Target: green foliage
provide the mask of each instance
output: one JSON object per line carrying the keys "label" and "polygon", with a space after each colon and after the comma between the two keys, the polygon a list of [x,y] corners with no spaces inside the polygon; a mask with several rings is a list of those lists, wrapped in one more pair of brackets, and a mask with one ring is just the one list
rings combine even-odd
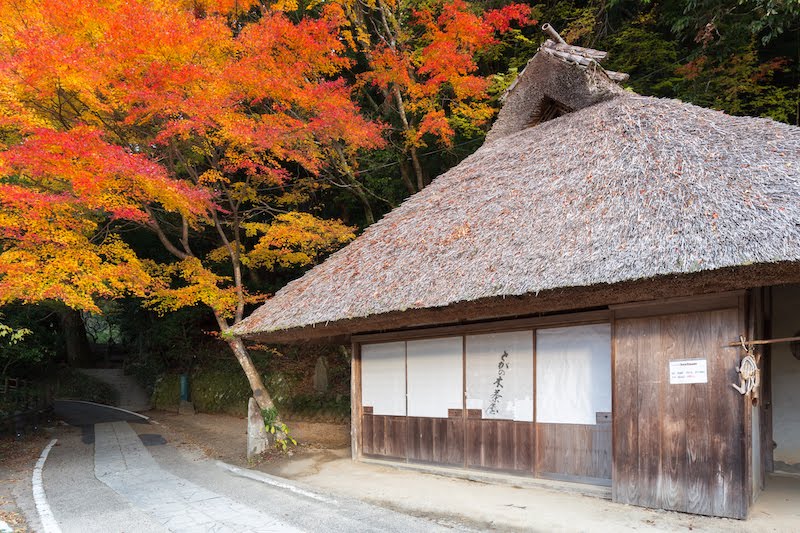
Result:
{"label": "green foliage", "polygon": [[[251,352],[254,363],[264,377],[265,385],[282,417],[287,418],[298,417],[342,421],[348,419],[350,406],[349,385],[349,355],[346,350],[339,350],[332,347],[303,347],[291,346],[257,350]],[[247,404],[252,392],[237,362],[220,348],[219,353],[215,356],[210,348],[206,349],[197,366],[190,374],[190,396],[197,412],[220,413],[244,416],[247,411]],[[180,395],[179,375],[173,372],[162,374],[156,381],[152,397],[154,407],[158,409],[174,410],[178,407]],[[329,390],[322,395],[313,390],[313,375],[316,358],[323,354],[328,360],[328,374]]]}
{"label": "green foliage", "polygon": [[59,371],[56,382],[55,397],[63,399],[82,400],[111,405],[115,404],[117,399],[115,390],[110,386],[94,377],[83,374],[73,369],[64,367]]}
{"label": "green foliage", "polygon": [[112,300],[102,300],[97,303],[102,313],[96,313],[86,312],[82,313],[84,323],[87,335],[93,344],[98,345],[108,345],[121,344],[122,340],[122,327],[124,307],[120,302]]}
{"label": "green foliage", "polygon": [[[673,98],[738,115],[763,116],[794,124],[800,121],[800,20],[800,2],[789,0],[563,0],[542,6],[541,21],[550,21],[570,44],[601,49],[610,52],[604,67],[631,74],[626,86],[641,94]],[[531,49],[525,49],[522,56],[512,59],[509,63],[518,64],[532,56]]]}
{"label": "green foliage", "polygon": [[142,308],[139,301],[132,299],[120,301],[121,309],[114,318],[121,335],[121,343],[129,348],[128,365],[127,371],[137,377],[146,389],[152,390],[155,376],[167,369],[186,372],[191,369],[195,361],[216,354],[221,349],[205,332],[214,329],[213,319],[207,311],[199,307],[186,308],[161,316],[152,311]]}
{"label": "green foliage", "polygon": [[287,407],[295,389],[297,378],[284,372],[270,372],[266,382],[266,386],[274,402],[281,407]]}
{"label": "green foliage", "polygon": [[203,412],[209,412],[233,414],[241,416],[247,412],[248,401],[252,394],[247,381],[242,371],[228,372],[202,370],[191,374],[190,379],[190,396],[196,410]]}
{"label": "green foliage", "polygon": [[151,398],[152,404],[155,409],[166,410],[177,410],[180,400],[180,376],[176,374],[163,374],[155,381]]}
{"label": "green foliage", "polygon": [[59,343],[57,327],[55,323],[55,317],[51,310],[43,306],[32,306],[12,305],[4,308],[5,313],[0,318],[0,375],[14,375],[20,377],[35,377],[43,373],[55,360]]}
{"label": "green foliage", "polygon": [[327,419],[339,421],[345,421],[349,419],[350,413],[350,396],[342,394],[327,394],[323,395],[309,394],[300,394],[290,398],[286,405],[286,409],[296,416]]}
{"label": "green foliage", "polygon": [[141,387],[145,390],[148,395],[153,395],[158,380],[164,373],[166,369],[162,361],[156,357],[150,357],[146,354],[138,353],[133,353],[126,359],[124,369],[126,374],[132,376]]}
{"label": "green foliage", "polygon": [[[15,329],[5,324],[0,323],[0,353],[0,375],[5,375],[9,367],[19,359],[29,362],[37,362],[41,356],[41,353],[21,351],[20,353],[28,355],[27,357],[15,357],[10,348],[14,347],[27,336],[31,334],[31,330],[24,328]],[[2,319],[3,315],[0,315],[0,319]]]}
{"label": "green foliage", "polygon": [[[16,330],[4,324],[0,323],[0,340],[4,340],[8,345],[12,345],[16,344],[24,338],[32,332],[28,328],[16,329]],[[0,318],[2,318],[1,314]]]}
{"label": "green foliage", "polygon": [[[189,376],[190,392],[190,398],[195,408],[198,412],[231,414],[237,416],[242,416],[247,413],[247,404],[252,392],[241,370],[235,371],[197,370]],[[180,401],[180,374],[164,374],[156,381],[152,397],[153,406],[157,409],[176,410]]]}
{"label": "green foliage", "polygon": [[267,432],[275,436],[275,445],[278,450],[286,452],[290,445],[297,445],[297,441],[291,437],[289,430],[286,424],[278,420],[278,412],[276,408],[272,407],[267,409],[262,409],[261,412]]}
{"label": "green foliage", "polygon": [[677,45],[674,41],[666,39],[663,33],[659,31],[655,16],[650,12],[626,23],[620,29],[606,39],[606,49],[610,54],[605,66],[611,70],[628,73],[631,77],[629,87],[640,93],[656,96],[674,96],[676,85],[680,80],[675,71],[678,61],[678,52]]}

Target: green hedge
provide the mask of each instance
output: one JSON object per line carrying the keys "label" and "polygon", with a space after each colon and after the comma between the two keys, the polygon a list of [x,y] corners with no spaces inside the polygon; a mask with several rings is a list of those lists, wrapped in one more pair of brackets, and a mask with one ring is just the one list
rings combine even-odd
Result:
{"label": "green hedge", "polygon": [[[210,413],[224,413],[242,416],[246,415],[248,400],[251,395],[251,391],[245,376],[240,372],[226,372],[214,370],[197,370],[190,375],[190,398],[196,411]],[[152,398],[153,406],[158,409],[171,410],[177,410],[180,400],[180,374],[164,374],[156,382]]]}
{"label": "green hedge", "polygon": [[177,410],[180,398],[180,379],[178,374],[163,374],[156,380],[151,400],[154,408],[164,410]]}
{"label": "green hedge", "polygon": [[190,385],[190,395],[195,409],[200,412],[233,414],[242,416],[247,413],[248,400],[251,395],[251,391],[246,378],[242,372],[200,371],[191,376]]}
{"label": "green hedge", "polygon": [[[214,413],[224,413],[239,416],[246,416],[248,401],[252,393],[246,378],[242,372],[233,370],[227,371],[213,369],[198,369],[190,375],[190,398],[197,412]],[[264,378],[266,386],[279,410],[283,416],[300,416],[345,421],[349,415],[349,396],[338,394],[315,395],[311,394],[295,393],[296,379],[279,372]],[[180,376],[176,374],[164,374],[156,382],[152,399],[154,408],[165,410],[177,410],[180,399]]]}

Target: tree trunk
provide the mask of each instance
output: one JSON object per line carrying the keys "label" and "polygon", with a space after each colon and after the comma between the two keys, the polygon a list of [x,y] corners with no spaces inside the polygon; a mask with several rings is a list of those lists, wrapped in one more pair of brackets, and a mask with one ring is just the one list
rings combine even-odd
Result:
{"label": "tree trunk", "polygon": [[430,183],[426,178],[418,156],[417,149],[413,146],[409,148],[410,152],[412,163],[417,180],[417,186],[418,190],[421,190]]}
{"label": "tree trunk", "polygon": [[351,185],[350,189],[362,205],[367,225],[371,225],[375,223],[375,217],[367,196],[363,190],[361,184],[352,176],[348,174],[347,178]]}
{"label": "tree trunk", "polygon": [[408,165],[407,161],[400,161],[400,167],[401,177],[404,184],[409,194],[413,194],[417,192],[413,184],[410,176],[411,172]]}
{"label": "tree trunk", "polygon": [[[417,190],[421,191],[426,186],[426,182],[421,164],[419,160],[418,154],[415,146],[411,145],[407,147],[412,163],[412,167],[416,176]],[[393,92],[398,113],[400,117],[403,127],[403,131],[407,133],[412,129],[406,113],[403,98],[400,90],[398,86],[394,86]]]}
{"label": "tree trunk", "polygon": [[73,367],[90,367],[93,363],[93,354],[87,336],[85,326],[79,311],[67,308],[58,311],[59,322],[63,338],[66,357],[68,364]]}
{"label": "tree trunk", "polygon": [[246,348],[243,341],[237,337],[227,340],[227,341],[244,372],[252,389],[254,398],[262,410],[267,409],[271,409],[275,407],[271,397],[265,387],[258,371],[254,365]]}
{"label": "tree trunk", "polygon": [[337,145],[335,148],[335,152],[337,159],[334,163],[339,168],[347,183],[350,190],[361,203],[363,208],[367,224],[372,225],[375,221],[375,217],[363,185],[357,178],[350,164],[341,147]]}

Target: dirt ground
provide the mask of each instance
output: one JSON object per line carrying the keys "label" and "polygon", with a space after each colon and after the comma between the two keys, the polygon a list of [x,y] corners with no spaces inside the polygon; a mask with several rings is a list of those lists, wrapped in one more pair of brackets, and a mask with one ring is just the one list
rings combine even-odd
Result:
{"label": "dirt ground", "polygon": [[[194,415],[181,415],[164,411],[150,411],[145,414],[168,431],[173,432],[172,444],[197,446],[209,456],[239,466],[248,466],[246,455],[247,431],[246,419],[228,415],[199,413]],[[283,465],[289,465],[301,458],[323,456],[329,456],[333,459],[341,456],[341,450],[348,447],[350,443],[350,425],[294,420],[286,420],[291,436],[297,440],[299,445],[292,450],[290,454],[269,454],[257,462],[274,469],[279,469]]]}
{"label": "dirt ground", "polygon": [[6,523],[15,532],[28,532],[28,526],[23,515],[17,506],[14,494],[20,490],[29,490],[31,475],[35,464],[42,450],[49,440],[49,434],[44,431],[34,434],[25,436],[21,439],[17,440],[11,436],[0,437],[0,520]]}
{"label": "dirt ground", "polygon": [[[673,512],[653,510],[613,503],[607,499],[579,494],[568,483],[522,482],[513,476],[497,476],[496,481],[477,481],[402,469],[385,464],[354,462],[350,459],[348,426],[342,425],[286,421],[301,444],[289,455],[273,454],[249,467],[298,481],[310,487],[341,497],[354,498],[422,517],[432,517],[477,530],[504,531],[569,531],[615,532],[628,531],[664,532],[682,531],[725,532],[800,532],[800,477],[773,476],[769,479],[768,488],[753,508],[747,521],[710,518]],[[209,456],[245,467],[246,423],[244,419],[221,415],[182,416],[157,412],[149,414],[160,423],[165,437],[188,446],[200,446]]]}

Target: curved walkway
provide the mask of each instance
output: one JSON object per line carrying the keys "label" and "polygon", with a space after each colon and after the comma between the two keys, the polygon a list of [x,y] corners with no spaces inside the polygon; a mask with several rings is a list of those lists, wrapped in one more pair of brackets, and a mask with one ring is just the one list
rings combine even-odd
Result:
{"label": "curved walkway", "polygon": [[158,427],[140,419],[134,425],[128,414],[89,404],[66,405],[70,421],[81,429],[66,428],[60,432],[58,445],[53,447],[42,472],[45,491],[54,517],[63,532],[201,532],[300,532],[433,532],[464,528],[414,517],[356,500],[320,494],[288,479],[271,485],[222,467],[192,451],[177,448],[158,434]]}
{"label": "curved walkway", "polygon": [[165,471],[159,466],[146,449],[142,441],[126,422],[115,422],[95,425],[95,476],[136,508],[144,512],[169,531],[296,533],[300,530],[274,518]]}

